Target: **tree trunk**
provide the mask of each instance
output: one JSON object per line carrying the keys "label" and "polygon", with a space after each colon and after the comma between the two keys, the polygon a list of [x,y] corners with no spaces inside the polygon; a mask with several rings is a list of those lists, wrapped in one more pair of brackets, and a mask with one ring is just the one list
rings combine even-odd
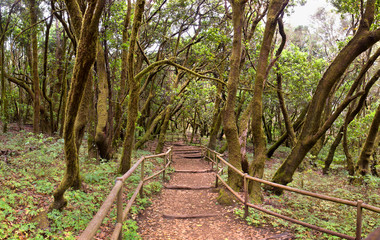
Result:
{"label": "tree trunk", "polygon": [[98,163],[99,161],[99,156],[98,149],[96,146],[95,138],[96,134],[96,127],[97,123],[96,120],[96,116],[95,101],[96,103],[95,97],[94,86],[93,82],[90,83],[92,83],[89,90],[90,90],[90,94],[89,96],[90,98],[88,106],[88,110],[87,133],[88,133],[87,144],[88,159],[90,160],[92,159],[96,159]]}
{"label": "tree trunk", "polygon": [[52,15],[46,25],[45,40],[44,44],[43,61],[43,74],[42,81],[43,81],[42,88],[42,94],[44,98],[48,103],[49,107],[49,114],[50,112],[49,118],[50,122],[46,126],[42,125],[41,127],[43,128],[45,127],[47,129],[42,129],[43,132],[48,132],[49,134],[53,134],[54,130],[54,115],[53,102],[52,97],[48,96],[47,89],[47,77],[48,73],[47,69],[48,61],[48,49],[50,33],[50,29],[52,24],[53,19]]}
{"label": "tree trunk", "polygon": [[120,163],[118,172],[123,174],[129,170],[131,165],[131,159],[132,151],[134,148],[134,144],[135,124],[137,119],[138,113],[139,97],[140,83],[140,79],[135,79],[134,68],[134,60],[135,50],[137,43],[138,32],[141,24],[143,12],[144,12],[145,0],[138,0],[135,5],[135,9],[132,29],[129,49],[127,63],[128,61],[128,73],[129,95],[127,111],[127,119],[126,134],[123,145],[123,149]]}
{"label": "tree trunk", "polygon": [[0,43],[1,50],[0,55],[0,65],[1,91],[1,116],[2,114],[1,118],[0,118],[3,124],[3,129],[1,130],[5,133],[7,132],[8,120],[8,100],[6,96],[6,92],[5,75],[4,56],[4,40],[1,40]]}
{"label": "tree trunk", "polygon": [[171,107],[167,107],[166,110],[164,117],[163,122],[161,126],[158,142],[155,152],[157,154],[162,152],[165,142],[165,135],[168,128],[170,118],[171,114]]}
{"label": "tree trunk", "polygon": [[97,120],[95,140],[99,153],[100,157],[107,160],[111,158],[112,153],[112,149],[110,145],[111,140],[108,132],[109,128],[108,117],[108,109],[109,88],[107,78],[106,64],[105,60],[104,51],[99,41],[97,47],[97,51],[96,62],[98,77],[98,91],[97,114]]}
{"label": "tree trunk", "polygon": [[[237,89],[239,82],[242,41],[242,31],[244,12],[246,0],[231,0],[232,9],[233,13],[232,17],[234,33],[233,37],[232,50],[230,61],[230,70],[227,85],[227,98],[223,112],[223,126],[227,141],[228,147],[228,157],[231,164],[238,169],[241,169],[241,156],[236,117],[235,113],[235,109]],[[235,190],[239,190],[242,185],[242,180],[240,176],[231,169],[229,167],[228,172],[228,184]]]}
{"label": "tree trunk", "polygon": [[219,131],[221,124],[221,99],[220,97],[222,89],[222,86],[219,82],[217,85],[217,90],[215,103],[214,108],[214,113],[212,123],[211,125],[210,138],[208,145],[208,148],[215,150],[216,145],[217,135]]}
{"label": "tree trunk", "polygon": [[127,14],[124,19],[122,37],[123,42],[122,49],[122,54],[121,61],[122,59],[121,67],[120,86],[120,90],[118,94],[116,105],[115,116],[115,124],[113,137],[112,142],[112,146],[117,147],[120,136],[122,121],[122,113],[124,100],[126,93],[127,72],[128,65],[127,64],[128,50],[127,45],[128,39],[128,31],[130,23],[131,8],[132,8],[131,4],[131,0],[128,0]]}
{"label": "tree trunk", "polygon": [[247,138],[248,134],[249,126],[249,120],[250,120],[253,107],[253,101],[251,101],[243,113],[239,121],[239,138],[241,157],[242,155],[241,161],[242,171],[245,173],[249,173],[249,166],[248,159],[246,153]]}
{"label": "tree trunk", "polygon": [[[56,26],[55,24],[56,32],[56,38],[55,61],[55,69],[54,69],[56,77],[57,78],[53,88],[53,93],[52,97],[54,105],[53,108],[55,109],[56,113],[56,120],[53,124],[53,132],[57,132],[58,130],[59,122],[62,115],[61,114],[62,102],[63,98],[62,93],[62,88],[64,87],[65,75],[64,63],[64,59],[66,55],[65,46],[66,48],[66,39],[61,37],[62,32],[60,29],[58,21],[56,21]],[[59,98],[59,96],[60,91],[61,92],[61,96]]]}
{"label": "tree trunk", "polygon": [[60,116],[61,114],[60,125],[59,136],[63,137],[63,133],[65,118],[65,112],[67,104],[68,92],[68,82],[66,78],[62,78],[62,83],[61,98],[62,104],[61,102]]}
{"label": "tree trunk", "polygon": [[[89,106],[91,105],[92,97],[92,91],[93,79],[92,74],[89,74],[86,83],[82,99],[79,106],[79,110],[77,116],[75,120],[74,130],[75,142],[76,146],[77,154],[79,154],[80,149],[84,135],[86,126],[87,125],[89,112],[90,111]],[[74,186],[75,189],[79,189],[81,186],[80,181],[81,180],[77,179],[75,180],[79,183]]]}
{"label": "tree trunk", "polygon": [[152,123],[151,123],[149,127],[141,139],[136,143],[135,148],[136,149],[138,149],[142,147],[149,139],[151,135],[158,123],[165,115],[164,113],[166,113],[166,108],[160,112],[154,119]]}
{"label": "tree trunk", "polygon": [[277,74],[277,93],[280,105],[280,107],[282,114],[284,118],[285,125],[289,138],[290,138],[291,146],[295,146],[296,141],[296,137],[295,132],[290,119],[286,106],[284,97],[282,91],[282,76],[279,74]]}
{"label": "tree trunk", "polygon": [[[268,158],[271,158],[276,150],[277,150],[279,146],[280,146],[285,142],[289,135],[288,136],[288,132],[285,132],[268,150],[266,154]],[[294,123],[293,125],[292,123],[295,132],[296,132],[302,127],[304,120],[305,117],[308,110],[308,104],[302,111],[301,113]]]}
{"label": "tree trunk", "polygon": [[[344,131],[348,128],[347,127],[350,123],[360,111],[364,105],[366,99],[369,92],[371,88],[380,76],[380,69],[371,79],[367,84],[364,89],[364,93],[361,97],[356,106],[353,110],[348,112],[346,116],[344,126],[342,126],[337,137],[336,138],[330,149],[329,154],[325,161],[325,166],[323,170],[323,174],[327,174],[328,169],[333,160],[334,153],[341,140],[344,135]],[[373,64],[380,54],[380,49],[378,49],[374,55],[369,59],[367,63],[362,69],[357,78],[362,78],[364,75]],[[347,157],[347,152],[351,159],[347,161],[349,167],[347,167],[352,176],[354,171],[352,158],[349,154],[349,151],[347,145],[347,140],[343,143],[343,147]]]}
{"label": "tree trunk", "polygon": [[[353,110],[348,112],[345,119],[343,131],[343,146],[344,152],[346,156],[347,168],[348,171],[350,176],[354,176],[355,173],[355,169],[353,160],[351,155],[349,151],[348,145],[347,132],[349,124],[351,123],[363,107],[365,105],[365,101],[367,97],[369,92],[372,87],[380,77],[380,70],[378,70],[370,80],[369,80],[364,89],[364,93],[359,100],[356,106]],[[358,82],[362,76],[363,78],[365,73],[373,64],[380,54],[380,49],[378,49],[374,55],[369,59],[366,65],[362,68],[361,72],[360,72],[356,82]],[[352,179],[351,177],[350,182]]]}
{"label": "tree trunk", "polygon": [[[263,105],[262,98],[268,66],[268,60],[273,42],[273,38],[280,14],[281,14],[288,3],[288,0],[272,0],[269,5],[267,18],[267,22],[265,27],[263,40],[260,52],[257,69],[254,88],[254,94],[252,99],[253,103],[252,128],[254,152],[254,158],[249,169],[249,174],[255,177],[262,178],[263,176],[266,157],[266,141],[264,131],[262,124],[263,112]],[[254,203],[258,203],[262,202],[263,196],[262,198],[261,184],[256,182],[250,181],[249,187],[250,197]]]}
{"label": "tree trunk", "polygon": [[[309,109],[306,118],[305,123],[297,143],[290,154],[280,167],[276,172],[272,180],[277,183],[286,184],[292,181],[293,174],[306,155],[316,142],[327,130],[352,99],[351,97],[347,97],[337,109],[323,125],[320,129],[320,119],[321,119],[326,101],[334,84],[338,81],[355,58],[374,44],[380,39],[380,29],[370,32],[369,30],[372,24],[374,15],[375,1],[373,0],[369,0],[362,20],[358,30],[356,34],[340,52],[331,64],[324,74],[318,85],[311,101]],[[282,190],[276,188],[276,193],[281,194]]]}
{"label": "tree trunk", "polygon": [[323,169],[323,173],[324,175],[328,174],[328,171],[332,162],[333,162],[334,156],[336,149],[340,143],[342,139],[343,135],[343,127],[341,127],[334,141],[331,146],[327,157],[325,160],[325,165]]}
{"label": "tree trunk", "polygon": [[[6,92],[5,71],[5,60],[4,62],[5,54],[5,47],[6,35],[9,28],[9,24],[11,20],[11,15],[15,9],[16,5],[18,5],[20,1],[14,1],[14,2],[10,7],[8,10],[8,16],[5,20],[0,12],[0,20],[1,24],[0,29],[0,72],[1,94],[1,107],[0,105],[1,113],[0,120],[1,120],[3,124],[3,128],[2,130],[4,133],[7,132],[8,128],[9,115],[8,110],[8,104],[9,102],[6,96]],[[21,117],[20,113],[18,113],[18,117],[19,123],[22,121],[22,117]],[[22,101],[22,92],[20,87],[20,97]],[[5,23],[4,25],[2,24]]]}
{"label": "tree trunk", "polygon": [[[80,37],[78,43],[76,57],[68,100],[63,134],[64,140],[64,147],[66,166],[65,172],[62,181],[54,193],[54,201],[50,207],[50,209],[61,209],[67,205],[67,201],[64,197],[64,192],[74,184],[78,186],[78,179],[80,182],[79,163],[79,159],[75,139],[75,123],[78,115],[79,107],[83,97],[88,78],[91,73],[90,71],[94,62],[96,54],[96,47],[98,31],[99,19],[104,6],[105,0],[89,0],[87,7],[80,25]],[[74,19],[78,18],[82,19],[77,3],[72,0],[66,0],[65,2],[71,18]]]}
{"label": "tree trunk", "polygon": [[152,88],[151,86],[149,94],[148,96],[140,112],[141,112],[141,116],[138,121],[138,125],[144,128],[145,129],[147,129],[148,125],[147,124],[147,119],[149,118],[150,114],[151,105],[152,101],[153,100],[155,95],[154,93],[153,82],[152,84]]}
{"label": "tree trunk", "polygon": [[349,151],[347,131],[348,130],[348,126],[346,122],[344,123],[343,132],[343,147],[346,158],[346,168],[348,172],[349,176],[354,176],[354,164],[353,159]]}
{"label": "tree trunk", "polygon": [[378,157],[380,148],[380,134],[378,134],[377,139],[374,146],[377,146],[377,151],[375,147],[375,151],[374,149],[372,156],[373,160],[370,167],[371,168],[371,172],[373,176],[379,177],[380,175],[378,169],[377,171],[377,166],[379,165],[378,161]]}
{"label": "tree trunk", "polygon": [[217,137],[219,131],[221,126],[222,120],[222,110],[219,110],[217,116],[216,115],[216,120],[214,124],[212,126],[210,133],[210,138],[209,142],[208,147],[209,148],[213,150],[215,150],[216,149]]}
{"label": "tree trunk", "polygon": [[[40,132],[40,89],[39,85],[38,64],[38,49],[37,34],[37,30],[35,27],[32,31],[31,35],[32,55],[32,67],[31,65],[33,82],[34,98],[34,107],[33,128],[33,132],[36,134]],[[31,25],[33,25],[37,24],[37,18],[36,1],[34,0],[30,0],[30,11]]]}
{"label": "tree trunk", "polygon": [[377,109],[374,117],[366,140],[360,154],[359,159],[356,166],[356,175],[366,176],[369,171],[369,164],[372,156],[375,149],[376,143],[376,139],[378,136],[379,129],[380,123],[380,104]]}

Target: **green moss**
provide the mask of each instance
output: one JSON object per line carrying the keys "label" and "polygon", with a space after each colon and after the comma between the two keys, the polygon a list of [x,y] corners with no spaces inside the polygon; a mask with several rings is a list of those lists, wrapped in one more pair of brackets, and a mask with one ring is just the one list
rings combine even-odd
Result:
{"label": "green moss", "polygon": [[233,205],[235,201],[234,196],[228,191],[223,188],[221,190],[220,188],[218,199],[217,197],[217,202],[222,205]]}

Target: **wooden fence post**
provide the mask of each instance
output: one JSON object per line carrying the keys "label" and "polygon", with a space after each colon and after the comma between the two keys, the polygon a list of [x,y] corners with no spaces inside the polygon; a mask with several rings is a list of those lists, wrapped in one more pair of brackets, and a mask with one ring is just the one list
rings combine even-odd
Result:
{"label": "wooden fence post", "polygon": [[216,153],[215,151],[215,156],[214,154],[216,161],[216,177],[215,188],[219,187],[218,186],[218,179],[219,167],[219,163],[218,165],[219,161],[220,160],[216,157]]}
{"label": "wooden fence post", "polygon": [[[215,163],[216,165],[217,163],[218,160],[216,155],[218,154],[214,151],[213,160]],[[218,170],[218,169],[217,168],[217,170]]]}
{"label": "wooden fence post", "polygon": [[163,182],[165,182],[166,167],[167,162],[167,158],[169,158],[170,153],[164,156],[163,171],[163,177],[162,175],[163,179]]}
{"label": "wooden fence post", "polygon": [[249,174],[245,173],[244,176],[243,184],[244,186],[244,200],[245,210],[244,217],[245,219],[248,215],[248,204],[247,206],[248,200],[248,190],[247,175]]}
{"label": "wooden fence post", "polygon": [[[172,148],[169,149],[171,149],[169,153],[169,156],[170,164],[172,164],[173,159],[172,155],[173,157],[172,152]],[[170,165],[169,164],[169,166],[170,166]]]}
{"label": "wooden fence post", "polygon": [[358,200],[357,203],[357,216],[356,233],[356,238],[354,239],[359,240],[361,239],[362,227],[362,206],[363,202],[362,200]]}
{"label": "wooden fence post", "polygon": [[[144,177],[145,173],[144,169],[145,157],[143,157],[143,159],[141,163],[140,179],[140,181],[144,181]],[[139,192],[141,199],[144,196],[143,189],[144,184],[143,183]]]}
{"label": "wooden fence post", "polygon": [[212,159],[211,154],[210,152],[210,158],[209,156],[211,163],[211,169],[215,168],[214,167],[214,161],[216,160]]}
{"label": "wooden fence post", "polygon": [[[123,184],[122,182],[122,186],[119,191],[117,197],[117,223],[119,223],[123,224]],[[124,239],[122,237],[122,228],[121,228],[118,239],[120,240]],[[123,183],[123,178],[121,177],[119,177],[115,180],[118,181],[122,181]]]}

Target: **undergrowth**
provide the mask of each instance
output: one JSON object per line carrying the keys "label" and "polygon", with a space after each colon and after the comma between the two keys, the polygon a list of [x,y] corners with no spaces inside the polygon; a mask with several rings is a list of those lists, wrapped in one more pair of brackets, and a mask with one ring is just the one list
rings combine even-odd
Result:
{"label": "undergrowth", "polygon": [[[311,224],[337,232],[352,236],[355,236],[356,226],[356,207],[354,207],[310,197],[295,193],[285,191],[283,195],[279,196],[265,192],[263,207],[271,211]],[[368,176],[365,180],[365,184],[358,186],[353,186],[348,183],[348,177],[347,173],[344,169],[344,162],[335,162],[334,169],[334,174],[326,175],[322,175],[320,165],[301,172],[296,172],[289,186],[317,193],[349,200],[353,201],[362,200],[366,203],[378,207],[380,204],[380,178],[372,176]],[[296,239],[339,239],[341,238],[314,231],[310,229],[264,213],[254,209],[250,209],[248,217],[245,220],[251,225],[259,227],[269,226],[293,231]],[[380,225],[380,214],[364,209],[363,214],[362,237],[366,236]],[[274,173],[278,168],[281,163],[281,159],[271,159],[267,165],[265,170],[264,179],[270,180]],[[235,213],[242,218],[244,215],[244,207],[235,209]]]}
{"label": "undergrowth", "polygon": [[[68,190],[65,195],[69,205],[62,211],[54,210],[46,214],[48,222],[38,221],[38,216],[46,211],[53,200],[52,193],[59,183],[64,172],[63,140],[57,138],[23,132],[17,134],[13,133],[2,134],[0,140],[1,150],[6,150],[7,154],[1,156],[0,161],[0,239],[75,239],[81,233],[98,210],[113,186],[116,178],[117,163],[113,161],[99,163],[86,157],[86,146],[81,148],[80,157],[81,174],[84,184],[84,190]],[[123,224],[123,239],[139,239],[137,232],[137,225],[134,219],[136,214],[150,204],[150,197],[161,190],[162,186],[159,181],[152,181],[144,186],[144,198],[137,198],[136,203],[131,210],[130,219]],[[138,168],[133,175],[126,181],[124,191],[125,203],[133,193],[140,180],[140,173]],[[103,222],[99,235],[100,239],[105,236],[103,232],[111,233],[116,220],[116,212],[114,207]],[[162,165],[162,160],[158,158],[146,162],[145,169],[147,175],[153,172],[154,167]],[[141,156],[152,154],[146,151],[137,151],[133,159],[137,159]]]}

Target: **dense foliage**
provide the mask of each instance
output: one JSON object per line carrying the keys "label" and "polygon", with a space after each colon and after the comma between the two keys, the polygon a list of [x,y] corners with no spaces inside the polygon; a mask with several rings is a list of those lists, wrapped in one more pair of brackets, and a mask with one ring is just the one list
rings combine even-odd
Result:
{"label": "dense foliage", "polygon": [[[29,221],[45,209],[52,224],[50,234],[58,232],[74,235],[87,223],[73,213],[56,211],[65,208],[66,204],[86,198],[96,203],[85,218],[89,218],[103,196],[89,195],[81,191],[82,183],[99,183],[98,190],[108,189],[107,176],[113,177],[128,170],[133,159],[132,152],[143,147],[149,139],[158,141],[156,152],[162,152],[168,132],[178,132],[191,143],[197,140],[222,153],[227,150],[230,163],[255,177],[266,177],[280,184],[292,184],[300,170],[330,173],[341,182],[347,181],[358,189],[366,188],[378,190],[380,143],[379,125],[380,111],[379,63],[380,49],[380,0],[357,1],[330,0],[334,10],[318,9],[313,16],[313,26],[294,26],[284,23],[285,14],[291,16],[293,7],[306,1],[268,0],[177,0],[137,1],[107,0],[3,0],[0,5],[0,121],[5,145],[1,146],[1,181],[5,188],[0,191],[0,217],[7,227],[0,229],[0,237],[28,233],[38,226]],[[289,148],[282,157],[283,162],[267,175],[265,164],[279,148]],[[20,195],[19,188],[23,188],[37,196],[55,196],[43,206],[35,205],[29,196]],[[13,218],[19,218],[22,213],[28,214],[26,229],[17,231],[18,226],[9,227]],[[252,184],[249,195],[254,202],[264,201],[261,186]],[[63,214],[70,214],[77,223],[65,227],[53,221]],[[235,190],[241,188],[241,178],[230,172],[227,178]],[[15,125],[21,130],[33,127],[34,135],[7,133]],[[51,159],[65,159],[56,169]],[[371,229],[378,224],[369,221],[366,226]],[[376,204],[380,201],[375,197],[368,200]],[[22,210],[17,209],[20,204],[28,206]],[[278,194],[283,193],[277,189],[271,189]]]}

